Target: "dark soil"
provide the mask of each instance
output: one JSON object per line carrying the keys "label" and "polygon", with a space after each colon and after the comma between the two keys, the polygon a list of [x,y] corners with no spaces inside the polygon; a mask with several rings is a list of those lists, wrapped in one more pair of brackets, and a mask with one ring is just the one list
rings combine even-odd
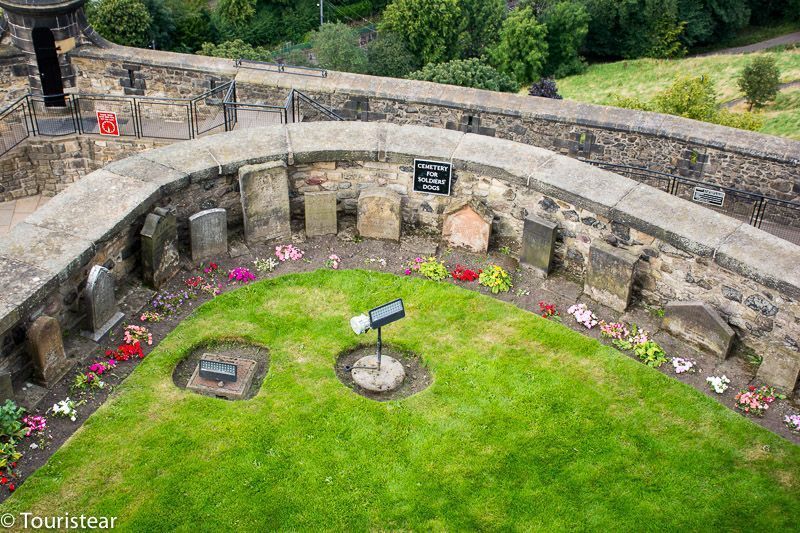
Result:
{"label": "dark soil", "polygon": [[221,343],[205,345],[198,347],[187,357],[178,363],[173,373],[173,383],[181,389],[185,389],[203,354],[209,352],[219,355],[254,360],[257,364],[252,383],[242,400],[249,400],[256,396],[260,389],[269,367],[269,351],[265,348],[250,344],[236,343]]}
{"label": "dark soil", "polygon": [[[727,360],[722,361],[697,351],[659,330],[658,310],[636,307],[623,314],[603,307],[582,295],[583,287],[576,281],[575,274],[559,268],[547,279],[542,279],[529,269],[519,268],[514,257],[517,250],[501,250],[504,242],[492,242],[490,254],[477,254],[439,246],[437,237],[405,230],[401,244],[371,240],[361,240],[355,236],[355,219],[339,218],[340,234],[306,240],[300,223],[294,225],[292,242],[306,253],[303,260],[282,262],[272,273],[258,273],[253,266],[253,259],[274,257],[275,246],[289,242],[272,242],[256,246],[246,245],[241,236],[231,238],[229,257],[214,258],[223,273],[239,266],[250,268],[259,280],[293,273],[312,271],[324,267],[324,261],[333,253],[341,258],[340,270],[353,268],[403,274],[404,264],[419,256],[424,257],[437,254],[451,271],[458,263],[475,270],[498,263],[513,272],[514,287],[510,292],[494,295],[476,282],[459,282],[449,278],[446,282],[493,297],[538,314],[538,301],[556,304],[565,326],[609,344],[607,340],[601,339],[599,327],[588,331],[566,314],[566,309],[575,302],[585,302],[598,317],[608,321],[622,320],[636,323],[655,334],[655,339],[663,346],[669,357],[685,357],[697,362],[697,372],[676,375],[669,361],[657,370],[687,384],[734,410],[736,393],[750,385],[761,386],[755,377],[757,366],[749,361],[747,352],[738,347]],[[133,281],[118,289],[118,298],[126,319],[98,344],[76,335],[65,336],[67,355],[76,365],[64,378],[33,404],[22,402],[31,414],[44,414],[55,403],[67,397],[80,398],[69,389],[76,372],[85,370],[88,365],[103,358],[106,349],[114,349],[121,343],[124,326],[128,324],[141,325],[140,314],[155,293]],[[112,373],[102,377],[109,384],[105,389],[85,395],[76,422],[47,415],[47,447],[36,449],[28,448],[35,439],[23,439],[18,448],[24,454],[18,465],[18,484],[45,462],[116,389],[135,367],[138,361],[121,362]],[[747,417],[752,421],[799,445],[800,434],[792,433],[783,423],[784,415],[800,410],[800,396],[793,400],[777,400],[763,417]],[[210,296],[200,293],[196,299],[187,301],[178,313],[160,322],[145,324],[153,334],[154,346],[200,305],[209,300]],[[174,291],[185,288],[184,279],[201,274],[203,270],[186,259],[188,250],[184,248],[182,268],[162,290]],[[731,380],[728,390],[720,396],[709,389],[705,378],[723,374]],[[0,489],[0,502],[8,496],[8,489]],[[223,284],[223,291],[234,290],[239,286]],[[409,374],[414,372],[412,356],[407,367]],[[268,359],[265,355],[263,371],[267,371]],[[144,346],[145,355],[153,348]],[[178,366],[193,364],[185,361]],[[175,370],[182,375],[184,370]]]}
{"label": "dark soil", "polygon": [[349,370],[358,360],[365,356],[374,355],[376,350],[376,346],[362,346],[353,351],[348,352],[338,355],[335,367],[335,372],[340,381],[356,393],[372,400],[381,401],[397,400],[411,396],[429,387],[432,382],[432,377],[430,372],[423,364],[419,357],[412,353],[400,351],[384,344],[382,355],[392,357],[402,364],[406,374],[405,378],[400,387],[392,391],[380,392],[375,392],[364,389],[355,383]]}

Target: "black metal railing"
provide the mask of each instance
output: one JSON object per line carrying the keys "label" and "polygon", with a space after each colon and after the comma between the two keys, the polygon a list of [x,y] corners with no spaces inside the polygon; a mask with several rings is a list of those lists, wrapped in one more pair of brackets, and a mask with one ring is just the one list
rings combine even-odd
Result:
{"label": "black metal railing", "polygon": [[4,110],[0,112],[0,157],[21,143],[29,137],[33,128],[33,122],[31,118],[28,96],[24,96],[14,102]]}
{"label": "black metal railing", "polygon": [[264,71],[305,76],[326,78],[328,74],[328,70],[319,68],[290,65],[282,63],[272,62],[267,62],[244,59],[238,59],[233,62],[237,68],[245,68]]}
{"label": "black metal railing", "polygon": [[[584,162],[619,174],[660,189],[671,194],[693,202],[700,203],[705,207],[739,220],[796,244],[800,244],[800,203],[784,200],[703,181],[646,168],[593,160],[580,159]],[[697,200],[701,197],[708,195],[698,195],[698,189],[712,192],[717,203],[711,203]]]}

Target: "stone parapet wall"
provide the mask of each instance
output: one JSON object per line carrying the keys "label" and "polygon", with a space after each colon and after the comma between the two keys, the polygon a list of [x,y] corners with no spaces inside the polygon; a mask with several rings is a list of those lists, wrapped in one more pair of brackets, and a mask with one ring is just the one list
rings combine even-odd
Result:
{"label": "stone parapet wall", "polygon": [[29,89],[27,75],[27,70],[24,64],[24,56],[9,47],[0,45],[0,111],[21,97],[28,93]]}
{"label": "stone parapet wall", "polygon": [[236,78],[239,102],[282,104],[289,90],[298,89],[350,119],[422,125],[503,138],[534,145],[575,157],[649,168],[792,201],[800,199],[800,142],[666,115],[565,101],[544,99],[415,81],[333,72],[324,77],[302,76],[236,67],[231,60],[117,47],[106,49],[85,47],[73,52],[73,62],[81,73],[79,87],[118,93],[123,92],[118,75],[122,63],[141,69],[141,76],[155,83],[144,94],[178,96],[198,89],[198,73],[205,72],[208,77]]}
{"label": "stone parapet wall", "polygon": [[71,135],[55,138],[35,137],[20,145],[0,159],[0,202],[38,194],[53,196],[78,180],[83,176],[115,160],[158,146],[169,144],[169,142],[149,139],[121,139],[82,135],[82,136]]}
{"label": "stone parapet wall", "polygon": [[[639,255],[635,299],[661,306],[672,300],[700,300],[713,306],[736,330],[741,339],[761,354],[780,346],[797,350],[800,337],[800,272],[796,267],[800,248],[754,228],[648,186],[533,146],[478,135],[414,126],[353,122],[300,124],[239,131],[166,146],[115,162],[75,182],[0,241],[0,277],[5,288],[0,297],[0,366],[23,376],[29,369],[21,346],[27,326],[42,312],[58,318],[64,328],[78,327],[83,317],[82,291],[90,268],[97,263],[107,266],[120,283],[136,273],[139,266],[140,233],[145,215],[155,207],[174,206],[177,212],[181,245],[186,250],[188,217],[204,208],[223,207],[228,210],[229,230],[236,231],[243,223],[237,176],[241,166],[281,160],[289,166],[290,198],[295,217],[301,217],[304,191],[336,190],[340,212],[353,213],[359,191],[379,186],[401,194],[403,222],[439,233],[447,203],[472,198],[485,202],[494,212],[493,230],[504,239],[521,241],[523,217],[532,213],[558,224],[559,241],[555,259],[576,277],[585,274],[590,244],[605,240]],[[451,198],[410,192],[410,165],[415,157],[454,163],[456,182]]]}

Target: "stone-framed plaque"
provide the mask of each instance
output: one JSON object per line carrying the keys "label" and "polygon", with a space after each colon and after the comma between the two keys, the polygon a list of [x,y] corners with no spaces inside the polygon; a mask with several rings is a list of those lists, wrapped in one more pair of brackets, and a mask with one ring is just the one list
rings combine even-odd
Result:
{"label": "stone-framed plaque", "polygon": [[452,164],[448,162],[429,161],[425,160],[415,159],[414,162],[413,185],[413,191],[426,194],[431,194],[447,196],[451,195],[452,179]]}

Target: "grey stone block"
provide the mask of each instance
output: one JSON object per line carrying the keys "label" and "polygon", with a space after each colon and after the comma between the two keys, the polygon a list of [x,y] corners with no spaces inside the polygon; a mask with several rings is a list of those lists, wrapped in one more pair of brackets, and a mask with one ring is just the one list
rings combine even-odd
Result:
{"label": "grey stone block", "polygon": [[546,277],[551,270],[557,236],[557,224],[532,214],[526,217],[524,221],[522,244],[522,253],[519,262],[533,267]]}
{"label": "grey stone block", "polygon": [[325,191],[321,192],[308,192],[304,194],[305,228],[306,235],[310,237],[322,235],[334,234],[338,233],[337,205],[337,195],[336,191]]}
{"label": "grey stone block", "polygon": [[16,401],[13,387],[12,376],[10,372],[0,372],[0,403],[5,403],[6,400]]}
{"label": "grey stone block", "polygon": [[389,190],[375,187],[361,192],[358,199],[357,224],[358,233],[363,237],[399,241],[401,230],[401,198],[399,194]]}
{"label": "grey stone block", "polygon": [[36,373],[36,380],[43,386],[50,388],[66,373],[70,366],[66,358],[60,324],[56,319],[48,316],[42,315],[36,319],[28,330],[28,348]]}
{"label": "grey stone block", "polygon": [[83,332],[83,335],[97,342],[112,328],[123,319],[124,315],[119,310],[114,291],[114,279],[109,270],[102,265],[94,265],[91,270],[88,277],[85,293],[89,331]]}
{"label": "grey stone block", "polygon": [[291,235],[290,220],[290,210],[288,176],[286,165],[281,161],[253,165],[247,165],[240,168],[239,173],[240,194],[243,211],[245,239],[250,245],[265,240],[287,238]]}
{"label": "grey stone block", "polygon": [[153,213],[147,215],[141,234],[141,251],[143,280],[146,285],[157,290],[178,271],[179,263],[179,253],[177,247],[177,226],[174,214],[167,210],[158,207]]}
{"label": "grey stone block", "polygon": [[796,352],[784,347],[774,347],[768,352],[764,354],[762,362],[758,369],[757,376],[760,381],[767,385],[778,387],[784,391],[788,396],[792,397],[800,375],[800,353]]}
{"label": "grey stone block", "polygon": [[665,306],[662,327],[673,335],[704,351],[711,353],[723,360],[727,358],[734,340],[735,333],[716,311],[707,304],[699,301],[688,301],[684,302],[670,302]]}
{"label": "grey stone block", "polygon": [[585,292],[592,298],[602,304],[621,312],[626,310],[630,302],[634,270],[638,257],[631,253],[621,249],[613,247],[603,242],[594,242],[590,248],[588,269],[585,282]]}
{"label": "grey stone block", "polygon": [[197,262],[227,253],[228,236],[227,227],[227,211],[221,207],[202,211],[190,216],[189,220],[192,261]]}

